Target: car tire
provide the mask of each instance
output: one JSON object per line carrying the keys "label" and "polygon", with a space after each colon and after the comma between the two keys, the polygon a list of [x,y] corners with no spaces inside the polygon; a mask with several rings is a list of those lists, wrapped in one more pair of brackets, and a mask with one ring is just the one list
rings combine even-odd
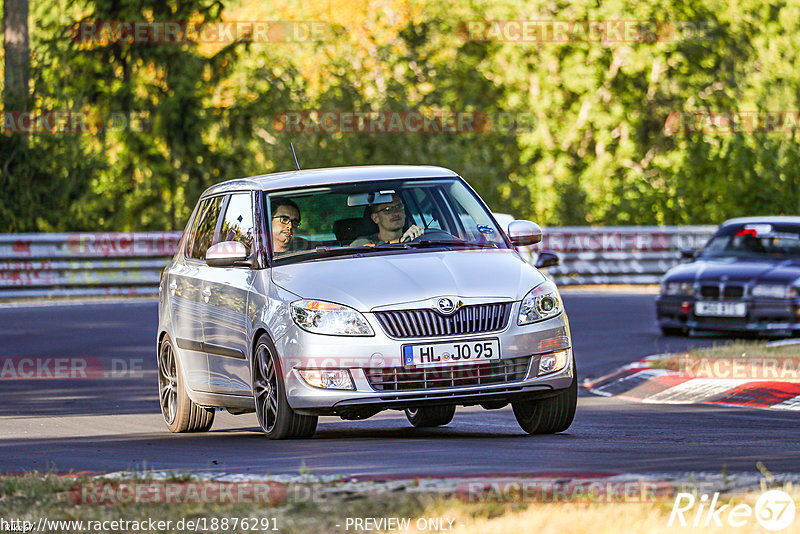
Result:
{"label": "car tire", "polygon": [[174,433],[193,432],[201,432],[208,431],[213,424],[215,412],[212,408],[203,407],[193,402],[188,396],[181,366],[169,337],[165,335],[160,344],[157,358],[158,368],[159,400],[163,418],[169,430]]}
{"label": "car tire", "polygon": [[574,418],[577,402],[577,375],[573,369],[573,379],[570,386],[556,395],[551,397],[535,400],[512,402],[512,407],[519,426],[529,434],[552,434],[565,431],[570,427]]}
{"label": "car tire", "polygon": [[314,435],[319,417],[298,414],[292,409],[287,400],[284,377],[280,370],[279,362],[274,347],[267,335],[262,335],[257,342],[253,360],[252,384],[253,394],[258,421],[265,435],[271,439],[306,439]]}
{"label": "car tire", "polygon": [[661,326],[660,328],[662,335],[667,336],[684,336],[686,333],[686,329],[681,327],[673,327]]}
{"label": "car tire", "polygon": [[421,428],[443,426],[449,424],[452,420],[454,416],[456,408],[453,404],[450,406],[443,406],[421,407],[409,409],[405,409],[405,413],[408,420],[414,427]]}

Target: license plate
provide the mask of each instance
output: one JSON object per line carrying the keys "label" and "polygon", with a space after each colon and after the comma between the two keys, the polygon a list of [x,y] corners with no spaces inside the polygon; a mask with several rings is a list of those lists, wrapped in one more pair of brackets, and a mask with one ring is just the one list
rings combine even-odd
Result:
{"label": "license plate", "polygon": [[695,315],[702,316],[736,317],[742,317],[746,316],[746,303],[718,302],[696,302],[695,307]]}
{"label": "license plate", "polygon": [[500,348],[498,339],[483,339],[466,341],[412,345],[403,346],[404,367],[428,367],[471,364],[500,359]]}

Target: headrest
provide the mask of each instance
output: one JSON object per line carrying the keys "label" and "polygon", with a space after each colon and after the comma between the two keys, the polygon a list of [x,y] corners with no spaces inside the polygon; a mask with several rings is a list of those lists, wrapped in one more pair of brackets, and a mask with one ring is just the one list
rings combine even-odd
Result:
{"label": "headrest", "polygon": [[377,225],[370,219],[366,218],[349,218],[335,221],[333,225],[333,231],[337,239],[344,244],[348,244],[357,238],[374,234],[378,231]]}

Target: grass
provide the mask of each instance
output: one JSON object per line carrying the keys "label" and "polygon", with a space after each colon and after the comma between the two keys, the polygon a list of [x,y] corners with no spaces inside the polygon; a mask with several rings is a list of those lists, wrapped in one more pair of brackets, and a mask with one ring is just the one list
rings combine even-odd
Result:
{"label": "grass", "polygon": [[[688,527],[667,526],[673,504],[672,498],[650,503],[520,503],[468,502],[451,495],[380,491],[367,494],[323,494],[319,491],[324,485],[293,484],[287,487],[286,500],[277,505],[261,504],[118,504],[112,505],[76,504],[68,491],[77,484],[97,484],[102,481],[85,477],[63,477],[50,474],[28,474],[0,477],[0,516],[4,519],[23,519],[38,524],[39,519],[98,521],[118,520],[139,521],[150,519],[176,522],[181,519],[249,517],[265,521],[271,532],[273,526],[286,533],[312,533],[381,531],[354,528],[353,518],[408,518],[408,528],[405,532],[438,532],[425,522],[429,519],[439,520],[446,528],[452,520],[453,529],[439,532],[498,534],[534,531],[544,533],[588,533],[731,532],[731,527],[726,524],[721,527],[690,526],[694,514],[686,513]],[[721,504],[755,503],[761,492],[722,496]],[[788,485],[782,487],[800,504],[800,492]],[[241,528],[235,529],[227,528],[208,529],[207,532],[246,532]],[[748,527],[740,530],[752,532],[760,529],[753,518]],[[781,532],[800,532],[800,521],[796,520],[792,527]],[[120,528],[117,532],[135,530]],[[79,531],[74,528],[61,531]]]}

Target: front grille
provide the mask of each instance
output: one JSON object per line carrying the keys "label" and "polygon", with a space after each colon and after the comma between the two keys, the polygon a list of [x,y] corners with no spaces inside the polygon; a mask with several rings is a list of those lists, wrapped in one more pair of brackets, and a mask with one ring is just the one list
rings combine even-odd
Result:
{"label": "front grille", "polygon": [[[744,286],[738,285],[724,285],[722,292],[722,298],[742,298],[744,294]],[[717,285],[703,285],[700,289],[701,296],[707,298],[720,298],[720,287]]]}
{"label": "front grille", "polygon": [[739,298],[743,297],[744,293],[744,286],[725,286],[723,292],[723,296],[726,298]]}
{"label": "front grille", "polygon": [[452,315],[446,316],[429,309],[375,312],[375,315],[384,330],[389,336],[397,338],[418,338],[491,332],[501,330],[507,325],[512,303],[487,304],[464,306]]}
{"label": "front grille", "polygon": [[713,286],[706,285],[701,287],[700,292],[701,296],[708,298],[719,298],[719,287],[715,285]]}
{"label": "front grille", "polygon": [[527,375],[531,356],[493,361],[490,363],[414,369],[407,369],[403,367],[396,367],[364,369],[367,378],[371,386],[377,391],[389,391],[461,387],[512,382],[523,380]]}

